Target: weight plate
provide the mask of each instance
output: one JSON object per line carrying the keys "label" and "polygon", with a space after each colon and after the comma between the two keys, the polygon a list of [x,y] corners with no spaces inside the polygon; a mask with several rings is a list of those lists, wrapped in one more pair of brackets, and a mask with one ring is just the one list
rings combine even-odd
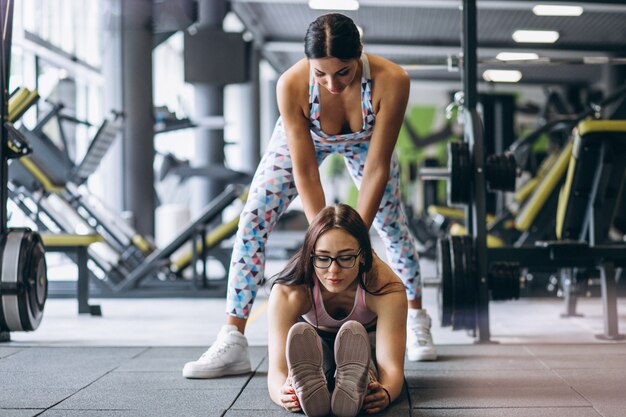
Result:
{"label": "weight plate", "polygon": [[47,295],[47,270],[45,262],[44,249],[39,235],[29,229],[11,229],[2,239],[0,250],[1,262],[1,275],[0,280],[1,288],[10,288],[14,290],[0,292],[0,331],[28,331],[35,330],[40,324]]}

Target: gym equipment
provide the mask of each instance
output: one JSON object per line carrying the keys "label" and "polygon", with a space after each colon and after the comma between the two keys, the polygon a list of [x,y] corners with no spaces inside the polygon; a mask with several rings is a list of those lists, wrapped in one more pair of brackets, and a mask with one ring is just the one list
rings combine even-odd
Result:
{"label": "gym equipment", "polygon": [[[470,203],[470,188],[471,174],[475,168],[472,164],[469,147],[466,142],[448,142],[448,168],[426,167],[420,169],[420,177],[424,180],[447,180],[448,205],[465,204]],[[485,176],[487,188],[491,191],[514,191],[516,179],[518,172],[514,156],[510,152],[499,155],[490,155],[487,159],[485,165]]]}
{"label": "gym equipment", "polygon": [[[192,239],[192,247],[195,252],[197,245],[197,237],[200,236],[200,251],[201,259],[206,259],[205,244],[206,240],[205,229],[208,224],[214,221],[217,217],[227,206],[244,193],[243,187],[236,185],[230,185],[208,205],[204,212],[194,220],[169,244],[165,248],[152,252],[140,266],[135,269],[127,276],[125,280],[118,284],[114,289],[116,291],[126,290],[135,287],[150,274],[163,267],[164,261],[168,262],[170,256],[184,244]],[[206,277],[206,267],[203,272]]]}
{"label": "gym equipment", "polygon": [[[566,240],[538,242],[536,246],[493,248],[487,249],[488,263],[486,282],[491,300],[508,300],[520,298],[520,271],[522,267],[536,267],[557,269],[561,277],[568,282],[571,292],[576,288],[576,282],[587,269],[600,268],[605,331],[599,338],[613,340],[625,338],[618,333],[617,316],[615,268],[626,266],[626,245],[607,243],[608,230],[613,217],[626,172],[626,121],[582,121],[578,126],[578,134],[571,146],[572,152],[565,153],[562,157],[571,159],[567,168],[567,179],[563,187],[557,213],[556,237]],[[475,321],[481,314],[481,306],[477,301],[475,292],[468,287],[476,283],[476,277],[468,279],[473,273],[475,241],[467,236],[451,236],[439,242],[438,262],[441,281],[440,290],[441,326],[451,325],[454,330],[462,329],[475,330]],[[566,298],[566,311],[564,316],[575,316],[575,293],[567,293]]]}
{"label": "gym equipment", "polygon": [[27,228],[19,229],[14,229],[9,230],[2,238],[0,245],[0,252],[2,256],[2,265],[0,281],[0,332],[23,331],[31,331],[37,329],[42,319],[44,306],[47,298],[47,271],[42,241],[39,235]]}
{"label": "gym equipment", "polygon": [[[489,343],[489,298],[506,299],[517,297],[520,283],[518,268],[529,267],[551,268],[557,270],[568,268],[598,268],[601,272],[602,298],[604,310],[604,333],[597,337],[613,340],[624,338],[618,333],[616,293],[616,267],[626,266],[626,244],[607,244],[606,230],[611,223],[617,199],[626,171],[626,121],[612,121],[598,120],[581,123],[573,146],[572,159],[569,164],[566,185],[559,203],[557,222],[557,230],[565,236],[574,236],[578,239],[585,238],[589,241],[553,241],[537,242],[536,246],[487,248],[486,210],[487,172],[482,125],[476,109],[476,72],[477,68],[476,49],[476,1],[464,0],[462,8],[464,70],[462,74],[464,90],[464,142],[469,150],[471,171],[467,184],[470,191],[466,211],[466,225],[472,236],[466,237],[451,237],[449,242],[450,272],[445,282],[452,280],[452,305],[441,317],[450,317],[450,324],[456,329],[465,329],[475,333],[478,342]],[[626,90],[625,86],[604,101],[614,100]],[[440,271],[446,272],[447,257],[442,255]],[[443,289],[443,276],[441,301],[450,299]],[[599,115],[599,109],[595,107],[589,115]],[[452,170],[441,175],[452,178]],[[580,223],[582,212],[584,222]]]}
{"label": "gym equipment", "polygon": [[[0,64],[0,254],[1,269],[0,282],[0,341],[10,340],[10,331],[29,331],[36,330],[41,322],[47,295],[47,270],[41,238],[36,232],[26,228],[7,229],[7,205],[8,193],[7,176],[9,159],[27,154],[31,149],[13,127],[9,118],[9,102],[8,91],[10,67],[12,34],[13,1],[1,0],[0,5],[0,34],[2,32]],[[16,115],[21,115],[28,107],[24,105],[16,111]],[[16,98],[22,100],[26,97],[22,95]],[[9,137],[10,132],[14,137]]]}
{"label": "gym equipment", "polygon": [[[61,117],[62,106],[55,105],[33,131],[19,130],[33,142],[34,152],[26,157],[20,157],[17,164],[12,164],[9,191],[13,200],[23,212],[30,216],[40,229],[63,234],[63,244],[51,246],[51,250],[62,250],[83,269],[86,263],[82,255],[85,250],[89,256],[89,275],[106,295],[136,287],[145,275],[133,285],[122,285],[127,278],[135,279],[137,270],[142,275],[147,263],[149,272],[163,281],[173,282],[181,277],[181,270],[191,263],[175,265],[160,251],[155,251],[152,244],[107,210],[85,188],[78,185],[93,173],[115,137],[120,126],[119,114],[114,114],[114,120],[105,120],[93,140],[82,162],[77,165],[43,133],[42,124],[55,118]],[[220,196],[213,202],[222,208],[216,211],[208,208],[212,216],[191,224],[193,232],[185,234],[186,238],[178,239],[176,245],[180,246],[190,239],[196,239],[225,207],[243,190],[241,186],[235,190],[228,189],[225,196]],[[78,291],[80,312],[97,312],[95,307],[87,304],[87,291]],[[95,236],[96,244],[84,245],[85,231]],[[199,281],[199,275],[194,267],[195,282]],[[159,262],[152,264],[151,260],[157,258]],[[80,226],[81,234],[76,235]],[[218,236],[218,242],[224,238]]]}
{"label": "gym equipment", "polygon": [[101,236],[95,235],[63,235],[45,234],[41,236],[47,252],[60,252],[73,255],[78,271],[77,284],[76,288],[79,314],[89,314],[95,316],[102,316],[102,311],[100,305],[89,305],[89,275],[88,262],[89,258],[88,251],[88,247],[93,243],[100,242],[103,240]]}

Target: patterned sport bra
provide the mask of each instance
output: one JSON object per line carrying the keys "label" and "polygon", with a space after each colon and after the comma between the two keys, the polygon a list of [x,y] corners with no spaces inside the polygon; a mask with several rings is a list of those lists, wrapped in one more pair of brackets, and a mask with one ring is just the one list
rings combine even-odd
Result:
{"label": "patterned sport bra", "polygon": [[369,63],[366,54],[361,54],[362,68],[363,66],[361,81],[361,103],[363,124],[361,131],[344,134],[332,135],[325,134],[321,129],[320,114],[319,85],[314,76],[311,70],[309,88],[310,126],[311,132],[317,136],[329,142],[349,140],[360,140],[369,139],[373,132],[375,117],[372,104],[371,90],[372,84]]}

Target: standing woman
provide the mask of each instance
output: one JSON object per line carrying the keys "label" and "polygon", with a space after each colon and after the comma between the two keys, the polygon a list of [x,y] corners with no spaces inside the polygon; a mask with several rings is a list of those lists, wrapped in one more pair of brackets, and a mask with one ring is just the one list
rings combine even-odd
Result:
{"label": "standing woman", "polygon": [[275,403],[292,412],[304,411],[308,417],[325,416],[330,412],[337,417],[354,417],[361,411],[372,413],[384,410],[400,395],[404,379],[407,304],[403,282],[383,262],[373,263],[373,254],[368,229],[358,213],[349,206],[341,204],[324,208],[312,222],[305,236],[303,245],[273,282],[268,309],[268,388],[270,396]]}
{"label": "standing woman", "polygon": [[350,175],[360,190],[356,208],[368,228],[373,224],[385,245],[388,263],[404,283],[409,305],[407,324],[407,355],[409,360],[435,360],[436,354],[430,333],[431,319],[422,308],[420,271],[417,250],[401,206],[398,163],[393,151],[405,112],[409,94],[410,82],[406,72],[397,65],[381,57],[363,53],[359,33],[353,21],[345,15],[333,13],[320,16],[310,24],[305,37],[305,57],[280,76],[277,87],[278,106],[281,115],[276,124],[272,137],[253,179],[247,201],[241,215],[232,255],[227,294],[227,324],[222,327],[216,341],[200,359],[185,365],[182,375],[188,378],[211,378],[251,371],[247,341],[243,334],[257,291],[258,283],[264,276],[266,240],[278,220],[296,196],[300,195],[306,217],[310,223],[326,204],[318,167],[329,154],[343,155]]}

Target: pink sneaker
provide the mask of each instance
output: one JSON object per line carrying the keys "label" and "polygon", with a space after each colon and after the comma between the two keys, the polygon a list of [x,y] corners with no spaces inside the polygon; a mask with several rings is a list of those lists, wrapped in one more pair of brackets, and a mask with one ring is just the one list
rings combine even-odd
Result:
{"label": "pink sneaker", "polygon": [[286,354],[289,372],[295,392],[298,398],[301,408],[308,417],[317,417],[326,416],[330,411],[330,394],[328,390],[327,383],[322,367],[323,359],[323,353],[321,341],[314,327],[307,323],[297,323],[289,330],[286,346]]}
{"label": "pink sneaker", "polygon": [[332,395],[331,406],[333,414],[338,417],[355,417],[361,409],[369,380],[368,375],[371,352],[368,334],[363,325],[355,321],[347,321],[340,329],[335,340],[334,350],[337,370],[334,390]]}

